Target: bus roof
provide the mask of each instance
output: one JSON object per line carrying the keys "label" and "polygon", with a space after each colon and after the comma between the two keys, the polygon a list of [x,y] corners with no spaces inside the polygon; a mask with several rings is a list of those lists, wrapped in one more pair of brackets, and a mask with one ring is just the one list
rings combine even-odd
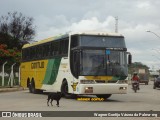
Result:
{"label": "bus roof", "polygon": [[89,31],[85,32],[71,32],[70,35],[77,35],[75,34],[80,35],[94,35],[107,36],[124,36],[121,34],[117,33],[103,32]]}
{"label": "bus roof", "polygon": [[33,43],[26,44],[22,47],[25,48],[26,48],[37,45],[44,43],[50,42],[51,41],[60,39],[68,37],[68,34],[63,34],[65,35],[60,35],[52,37],[38,41]]}
{"label": "bus roof", "polygon": [[22,47],[25,48],[26,48],[37,45],[44,43],[45,43],[55,40],[62,39],[68,37],[70,36],[68,35],[91,35],[106,36],[118,36],[116,37],[120,36],[118,37],[123,37],[123,35],[118,33],[113,33],[105,32],[101,32],[89,31],[87,32],[72,32],[65,34],[56,36],[41,40],[40,41],[28,44],[26,44]]}

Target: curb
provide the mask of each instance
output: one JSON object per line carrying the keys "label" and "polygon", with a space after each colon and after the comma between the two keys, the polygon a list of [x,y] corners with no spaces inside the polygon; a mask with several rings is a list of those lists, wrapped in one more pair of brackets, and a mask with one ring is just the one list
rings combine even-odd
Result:
{"label": "curb", "polygon": [[0,88],[0,93],[3,92],[9,92],[16,91],[20,91],[24,90],[23,87],[14,87],[12,88],[6,87],[2,88]]}

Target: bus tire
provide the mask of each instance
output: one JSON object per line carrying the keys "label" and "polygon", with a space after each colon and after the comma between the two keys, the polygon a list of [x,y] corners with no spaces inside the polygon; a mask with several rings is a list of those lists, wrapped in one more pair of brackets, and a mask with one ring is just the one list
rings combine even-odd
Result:
{"label": "bus tire", "polygon": [[27,87],[29,88],[29,92],[32,93],[31,84],[29,77],[27,80]]}
{"label": "bus tire", "polygon": [[30,84],[29,89],[30,93],[39,94],[43,94],[43,90],[37,89],[35,89],[35,83],[33,79]]}
{"label": "bus tire", "polygon": [[31,89],[31,93],[32,93],[36,94],[37,92],[37,90],[35,88],[35,83],[33,79],[31,82],[30,89]]}
{"label": "bus tire", "polygon": [[157,86],[153,85],[153,89],[156,89],[156,87]]}
{"label": "bus tire", "polygon": [[77,94],[72,94],[70,95],[71,99],[76,99],[77,98]]}
{"label": "bus tire", "polygon": [[102,98],[107,99],[113,94],[100,94],[95,96],[99,97],[97,98]]}
{"label": "bus tire", "polygon": [[27,87],[29,88],[29,92],[32,93],[32,91],[31,84]]}
{"label": "bus tire", "polygon": [[66,98],[69,98],[70,96],[70,94],[68,92],[68,84],[66,80],[64,82],[63,80],[61,87],[61,91],[62,95]]}

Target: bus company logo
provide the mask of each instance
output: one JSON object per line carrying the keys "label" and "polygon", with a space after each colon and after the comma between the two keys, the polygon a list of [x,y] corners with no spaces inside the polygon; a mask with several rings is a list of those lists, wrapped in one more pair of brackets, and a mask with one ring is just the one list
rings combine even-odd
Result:
{"label": "bus company logo", "polygon": [[71,85],[73,89],[73,91],[76,91],[76,87],[78,83],[78,82],[74,83],[72,84],[74,85]]}
{"label": "bus company logo", "polygon": [[2,117],[12,117],[11,114],[11,112],[2,112]]}
{"label": "bus company logo", "polygon": [[44,68],[44,62],[34,62],[32,63],[31,64],[31,69]]}

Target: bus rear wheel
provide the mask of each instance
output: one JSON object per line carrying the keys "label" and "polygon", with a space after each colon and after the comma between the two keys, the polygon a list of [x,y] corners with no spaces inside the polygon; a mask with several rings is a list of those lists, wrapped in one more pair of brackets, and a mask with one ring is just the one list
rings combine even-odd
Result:
{"label": "bus rear wheel", "polygon": [[32,80],[31,83],[30,87],[31,91],[31,93],[34,93],[35,95],[36,92],[34,80]]}
{"label": "bus rear wheel", "polygon": [[28,86],[30,94],[31,93],[32,93],[31,82],[29,86]]}
{"label": "bus rear wheel", "polygon": [[99,97],[97,98],[102,98],[107,99],[113,94],[100,94],[95,96]]}
{"label": "bus rear wheel", "polygon": [[29,88],[29,92],[32,93],[31,84],[29,77],[27,80],[27,87]]}
{"label": "bus rear wheel", "polygon": [[38,94],[42,94],[43,92],[43,90],[37,89],[35,88],[35,84],[34,80],[32,80],[30,85],[29,88],[30,93]]}

